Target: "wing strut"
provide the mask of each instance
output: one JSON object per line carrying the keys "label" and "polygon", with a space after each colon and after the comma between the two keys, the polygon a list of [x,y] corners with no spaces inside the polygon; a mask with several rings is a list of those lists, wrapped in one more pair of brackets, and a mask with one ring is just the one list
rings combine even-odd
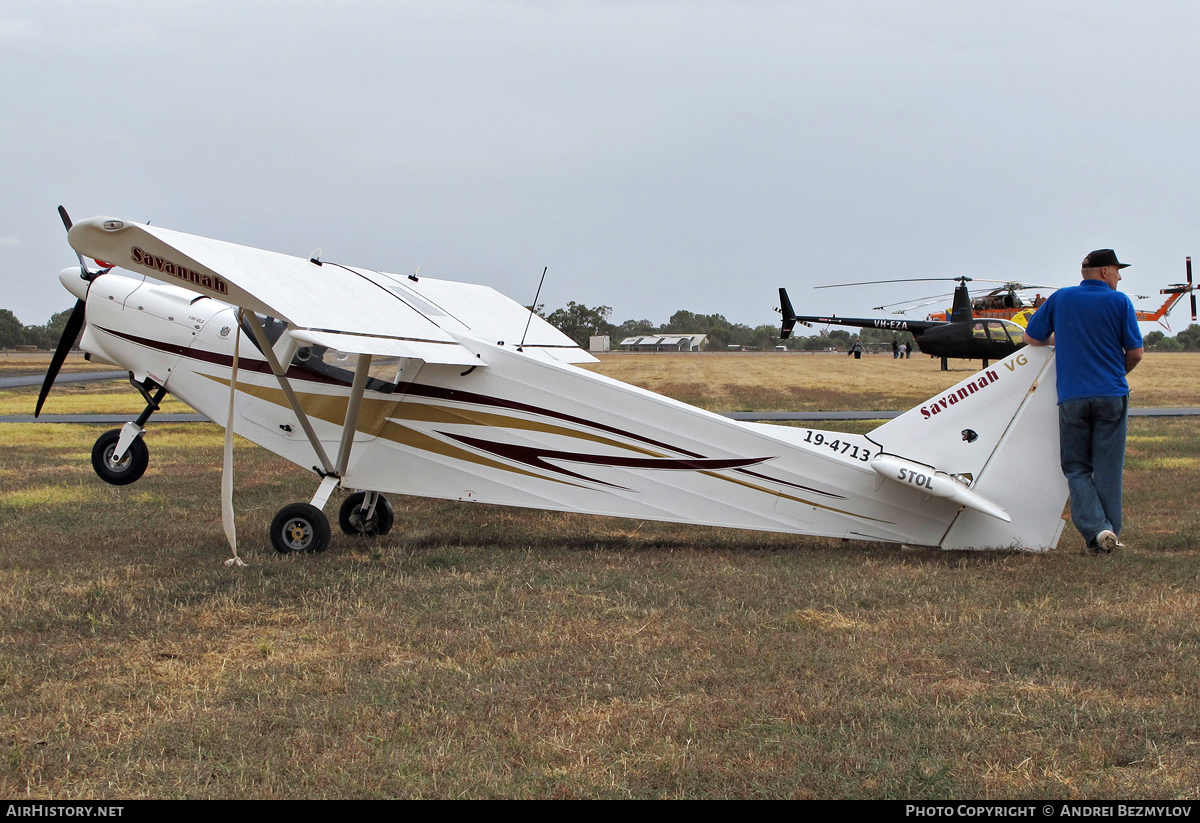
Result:
{"label": "wing strut", "polygon": [[[325,475],[336,475],[335,468],[321,444],[309,419],[293,390],[287,377],[277,358],[269,340],[256,315],[252,310],[243,313],[257,341],[290,405],[322,465]],[[358,396],[361,400],[361,391]],[[356,371],[356,382],[358,376]]]}
{"label": "wing strut", "polygon": [[340,477],[344,476],[347,468],[360,411],[372,357],[370,354],[358,354],[355,372],[348,403],[338,455],[336,469],[336,474]]}
{"label": "wing strut", "polygon": [[[247,565],[238,557],[235,519],[232,500],[233,484],[233,446],[235,401],[239,362],[239,351],[242,325],[238,322],[235,335],[233,359],[230,380],[230,388],[228,410],[226,422],[221,483],[221,511],[223,528],[232,551],[232,557],[225,561],[225,565],[243,567]],[[239,310],[238,315],[244,315],[245,311]]]}

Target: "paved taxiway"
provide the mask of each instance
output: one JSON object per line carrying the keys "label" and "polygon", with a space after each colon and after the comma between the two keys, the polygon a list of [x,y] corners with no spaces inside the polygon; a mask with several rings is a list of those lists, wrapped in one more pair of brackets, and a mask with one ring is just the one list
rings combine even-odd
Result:
{"label": "paved taxiway", "polygon": [[[735,412],[723,414],[731,419],[755,422],[816,421],[825,420],[862,420],[891,419],[900,415],[901,411],[819,411],[815,412]],[[44,414],[35,419],[32,414],[20,415],[0,415],[0,423],[82,423],[121,424],[130,419],[130,415],[92,414]],[[1130,408],[1130,417],[1200,416],[1200,407]],[[105,371],[68,374],[59,374],[55,383],[78,382],[119,379],[124,376],[121,372]],[[155,423],[174,422],[209,422],[209,417],[196,413],[158,413],[152,418]],[[0,377],[0,389],[42,384],[44,378],[40,376]]]}

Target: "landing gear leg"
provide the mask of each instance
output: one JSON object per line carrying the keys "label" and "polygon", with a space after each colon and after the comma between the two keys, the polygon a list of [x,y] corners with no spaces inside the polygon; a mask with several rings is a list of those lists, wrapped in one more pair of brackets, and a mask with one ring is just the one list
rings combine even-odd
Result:
{"label": "landing gear leg", "polygon": [[[147,378],[142,382],[136,382],[130,373],[130,382],[142,395],[147,402],[147,406],[134,423],[140,428],[144,428],[153,412],[159,410],[161,402],[167,394],[167,390]],[[151,388],[156,390],[152,398],[149,392]]]}
{"label": "landing gear leg", "polygon": [[948,358],[944,356],[941,359],[941,371],[948,371]]}
{"label": "landing gear leg", "polygon": [[[120,430],[111,430],[100,436],[93,447],[92,462],[94,470],[101,479],[113,485],[128,485],[141,478],[148,466],[148,450],[142,438],[145,431],[145,424],[167,394],[166,389],[147,378],[143,383],[134,381],[131,373],[130,382],[146,399],[147,405],[136,421],[126,423]],[[149,392],[151,388],[156,389],[155,394],[152,398]]]}

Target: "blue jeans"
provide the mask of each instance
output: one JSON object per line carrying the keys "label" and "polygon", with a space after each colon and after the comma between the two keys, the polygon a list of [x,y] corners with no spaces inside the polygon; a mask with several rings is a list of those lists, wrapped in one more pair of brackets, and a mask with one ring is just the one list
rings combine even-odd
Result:
{"label": "blue jeans", "polygon": [[1082,397],[1059,403],[1060,447],[1060,462],[1069,487],[1071,516],[1075,525],[1089,545],[1094,545],[1097,534],[1106,529],[1120,535],[1122,516],[1122,480],[1128,409],[1128,397]]}

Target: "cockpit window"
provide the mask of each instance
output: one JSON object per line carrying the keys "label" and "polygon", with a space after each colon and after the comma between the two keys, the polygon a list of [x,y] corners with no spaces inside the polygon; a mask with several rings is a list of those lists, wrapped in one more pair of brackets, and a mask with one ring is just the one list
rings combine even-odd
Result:
{"label": "cockpit window", "polygon": [[[352,384],[359,357],[356,353],[342,352],[322,346],[301,346],[292,358],[291,366],[331,379],[339,383]],[[384,393],[392,393],[403,376],[406,367],[412,360],[393,356],[389,357],[373,357],[369,369],[366,390]],[[287,328],[287,322],[256,313],[270,343],[274,346]],[[261,353],[261,348],[247,320],[243,317],[242,324],[243,333]]]}
{"label": "cockpit window", "polygon": [[[286,322],[256,313],[257,318],[262,326],[271,345],[274,346],[287,327]],[[261,351],[260,347],[247,318],[243,316],[241,322],[242,333]]]}
{"label": "cockpit window", "polygon": [[[305,370],[352,384],[360,355],[341,351],[321,346],[305,346],[298,349],[293,359],[293,365]],[[368,370],[367,391],[391,393],[401,378],[409,359],[391,356],[386,357],[374,356]]]}

